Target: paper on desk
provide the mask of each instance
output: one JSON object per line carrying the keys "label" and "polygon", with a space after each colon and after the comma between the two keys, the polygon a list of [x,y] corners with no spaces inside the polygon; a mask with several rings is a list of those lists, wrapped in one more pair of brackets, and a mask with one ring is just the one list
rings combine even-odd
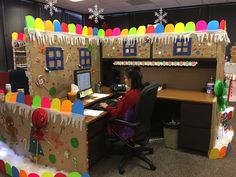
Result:
{"label": "paper on desk", "polygon": [[91,116],[95,116],[93,117],[98,116],[100,115],[100,114],[104,112],[105,111],[100,110],[96,110],[86,109],[84,111],[84,115]]}
{"label": "paper on desk", "polygon": [[93,97],[102,98],[109,96],[109,94],[97,93],[93,93],[92,95]]}

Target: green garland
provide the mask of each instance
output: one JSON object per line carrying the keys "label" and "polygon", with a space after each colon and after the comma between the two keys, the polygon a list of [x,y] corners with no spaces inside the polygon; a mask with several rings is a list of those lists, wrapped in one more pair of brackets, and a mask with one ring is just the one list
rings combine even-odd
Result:
{"label": "green garland", "polygon": [[226,87],[227,87],[226,83],[224,83],[220,80],[217,80],[215,83],[214,89],[214,93],[217,98],[217,100],[219,111],[221,111],[221,112],[225,110],[227,102],[226,98],[225,100],[226,91]]}

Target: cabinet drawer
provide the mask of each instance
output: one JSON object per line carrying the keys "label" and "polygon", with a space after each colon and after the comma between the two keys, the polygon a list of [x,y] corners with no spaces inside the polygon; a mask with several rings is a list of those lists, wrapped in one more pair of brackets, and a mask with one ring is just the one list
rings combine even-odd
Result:
{"label": "cabinet drawer", "polygon": [[188,103],[182,103],[181,108],[181,123],[183,126],[187,126],[199,128],[211,128],[212,109],[212,105],[210,104],[206,104]]}
{"label": "cabinet drawer", "polygon": [[179,144],[180,148],[184,148],[187,149],[200,151],[204,152],[208,152],[209,148],[210,138],[210,129],[193,128],[182,126],[180,128]]}

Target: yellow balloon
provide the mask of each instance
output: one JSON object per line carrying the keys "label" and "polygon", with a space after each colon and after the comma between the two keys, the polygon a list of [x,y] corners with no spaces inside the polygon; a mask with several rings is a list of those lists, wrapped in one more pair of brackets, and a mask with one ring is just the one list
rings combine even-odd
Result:
{"label": "yellow balloon", "polygon": [[180,22],[176,24],[175,27],[175,32],[184,32],[185,31],[185,27],[184,23]]}
{"label": "yellow balloon", "polygon": [[123,29],[121,32],[121,36],[127,36],[129,31],[127,30],[129,29]]}
{"label": "yellow balloon", "polygon": [[8,92],[5,97],[5,102],[10,102],[11,97],[12,93],[13,92]]}
{"label": "yellow balloon", "polygon": [[51,105],[51,109],[58,111],[60,111],[61,107],[61,103],[60,99],[56,98],[52,100]]}
{"label": "yellow balloon", "polygon": [[144,26],[139,26],[138,31],[137,29],[137,34],[140,35],[144,35],[146,32],[146,27]]}
{"label": "yellow balloon", "polygon": [[45,30],[45,26],[44,23],[41,18],[36,18],[35,23],[35,29],[44,31]]}
{"label": "yellow balloon", "polygon": [[87,36],[88,36],[88,27],[86,26],[84,26],[82,31],[82,35]]}
{"label": "yellow balloon", "polygon": [[18,38],[18,33],[14,32],[12,34],[12,41],[19,39]]}
{"label": "yellow balloon", "polygon": [[53,173],[49,172],[45,172],[40,176],[43,177],[54,177]]}

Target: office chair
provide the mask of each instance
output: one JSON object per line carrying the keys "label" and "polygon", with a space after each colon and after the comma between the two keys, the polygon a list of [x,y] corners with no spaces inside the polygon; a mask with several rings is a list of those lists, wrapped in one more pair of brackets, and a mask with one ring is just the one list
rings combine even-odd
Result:
{"label": "office chair", "polygon": [[[120,140],[124,145],[123,152],[122,150],[123,156],[123,157],[118,167],[119,173],[122,174],[124,173],[124,169],[128,162],[128,161],[134,157],[136,157],[140,159],[148,164],[150,168],[150,170],[155,170],[156,168],[154,164],[145,156],[145,153],[152,154],[153,154],[153,149],[145,146],[148,144],[150,136],[149,135],[151,118],[156,99],[158,84],[153,83],[148,86],[146,86],[142,91],[139,100],[135,107],[134,115],[134,119],[133,122],[129,122],[122,119],[114,119],[109,121],[111,128],[112,132],[116,138]],[[111,127],[115,125],[120,125],[123,127],[129,127],[133,129],[134,130],[134,134],[132,138],[126,139],[119,134],[120,133],[116,131]]]}

